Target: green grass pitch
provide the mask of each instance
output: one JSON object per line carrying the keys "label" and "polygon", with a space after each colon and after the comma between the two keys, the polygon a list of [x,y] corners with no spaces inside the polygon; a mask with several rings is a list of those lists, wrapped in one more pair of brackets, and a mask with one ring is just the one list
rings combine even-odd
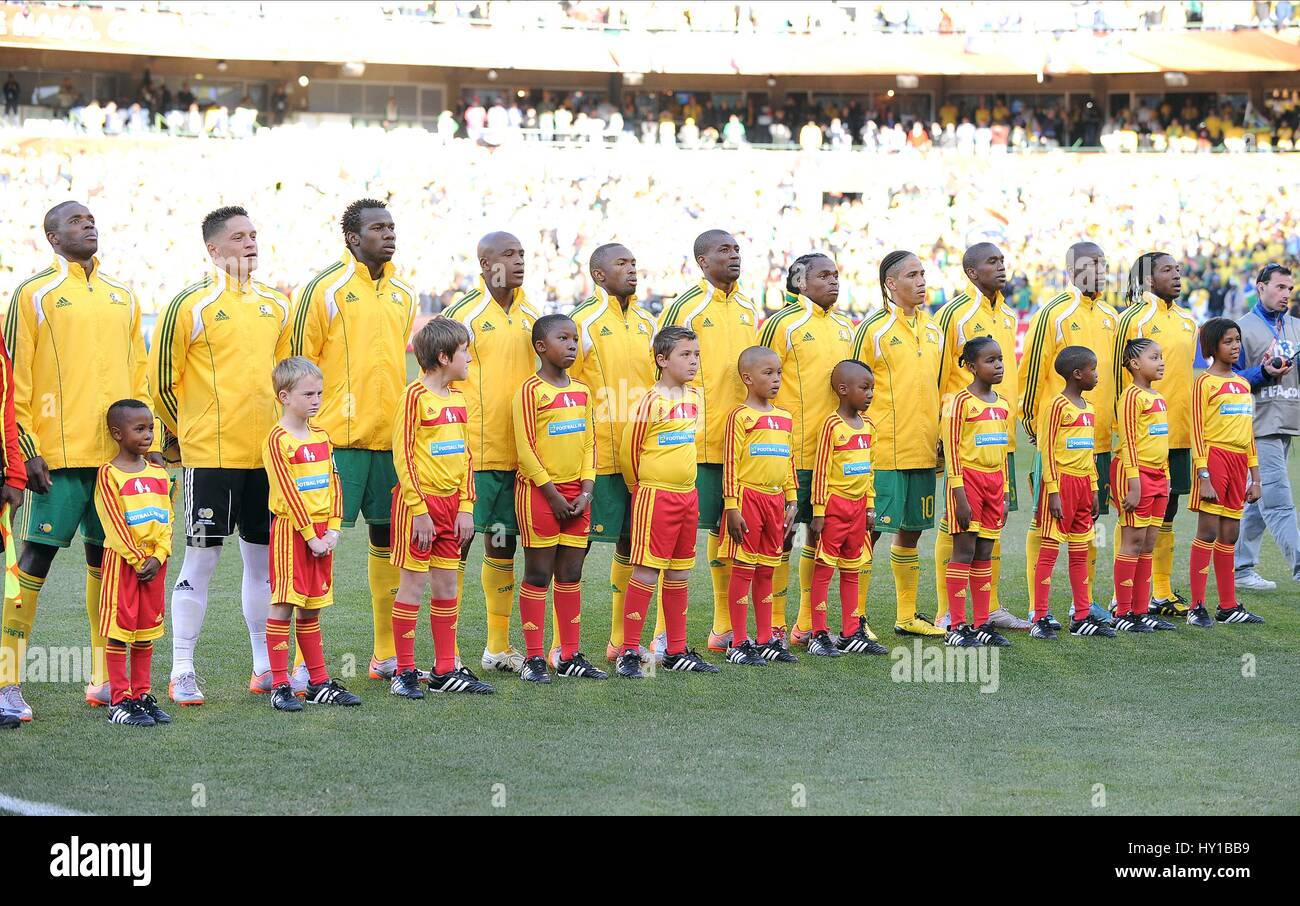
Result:
{"label": "green grass pitch", "polygon": [[[345,531],[336,568],[336,604],[323,615],[323,631],[329,668],[365,699],[362,707],[275,714],[266,697],[248,695],[249,649],[239,604],[238,555],[232,544],[217,571],[197,660],[208,703],[199,709],[171,708],[175,724],[151,729],[110,726],[105,711],[84,706],[80,684],[29,683],[25,688],[37,720],[0,738],[0,795],[96,813],[764,813],[1296,813],[1300,725],[1300,623],[1296,591],[1271,540],[1260,571],[1280,582],[1277,593],[1241,596],[1267,623],[1104,640],[1071,638],[1041,644],[1018,632],[1000,656],[997,691],[985,694],[973,683],[895,683],[890,658],[847,657],[756,669],[723,666],[720,676],[666,674],[640,682],[556,680],[548,687],[529,687],[510,675],[492,674],[496,696],[398,700],[365,675],[371,635],[363,527]],[[50,645],[85,645],[82,552],[78,545],[60,554],[41,598],[35,642]],[[602,664],[609,623],[609,545],[596,545],[588,560],[584,588],[584,650]],[[1028,513],[1014,513],[1004,535],[1002,596],[1017,612],[1027,610],[1023,546]],[[485,623],[476,542],[459,625],[463,654],[476,671]],[[892,635],[893,581],[883,555],[872,582],[869,617],[885,644],[913,645]],[[690,643],[703,650],[711,616],[709,577],[701,562],[691,583]],[[921,610],[933,613],[932,533],[922,543]],[[1179,514],[1175,573],[1185,576],[1193,520]],[[170,637],[161,640],[153,675],[163,700],[170,661]],[[1058,617],[1066,613],[1063,555],[1052,605]],[[423,665],[431,660],[426,607],[416,654]],[[1104,550],[1098,585],[1108,589],[1110,548]],[[511,639],[522,645],[516,612]]]}

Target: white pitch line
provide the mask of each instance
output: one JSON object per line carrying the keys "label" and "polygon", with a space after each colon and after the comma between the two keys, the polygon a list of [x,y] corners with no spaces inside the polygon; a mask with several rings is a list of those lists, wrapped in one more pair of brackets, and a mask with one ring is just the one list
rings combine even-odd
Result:
{"label": "white pitch line", "polygon": [[90,814],[48,803],[34,802],[8,796],[0,792],[0,810],[23,816],[49,816],[68,817],[87,816]]}

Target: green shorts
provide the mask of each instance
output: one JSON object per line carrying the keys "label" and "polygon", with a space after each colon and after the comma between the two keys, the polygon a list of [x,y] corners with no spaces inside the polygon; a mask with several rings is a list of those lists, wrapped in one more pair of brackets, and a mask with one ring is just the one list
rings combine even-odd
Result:
{"label": "green shorts", "polygon": [[[1098,486],[1099,516],[1109,513],[1108,499],[1109,489],[1109,475],[1111,456],[1109,452],[1094,455],[1094,460],[1098,475]],[[1041,484],[1042,462],[1041,453],[1036,452],[1033,459],[1030,476],[1031,480],[1031,490],[1036,511]]]}
{"label": "green shorts", "polygon": [[1009,501],[1008,512],[1018,511],[1018,493],[1016,481],[1016,466],[1014,453],[1010,453],[1007,458],[1007,473],[1009,492]]}
{"label": "green shorts", "polygon": [[94,545],[104,546],[104,534],[94,503],[94,493],[98,469],[91,467],[51,470],[51,488],[44,495],[27,491],[20,515],[21,528],[18,534],[20,540],[63,548],[69,547],[79,526],[84,542]]}
{"label": "green shorts", "polygon": [[591,506],[590,540],[615,543],[622,537],[630,537],[631,530],[630,517],[630,495],[622,474],[596,475]]}
{"label": "green shorts", "polygon": [[1169,495],[1185,496],[1191,494],[1192,486],[1191,450],[1186,448],[1170,449],[1168,455],[1169,477]]}
{"label": "green shorts", "polygon": [[1099,515],[1105,515],[1109,513],[1110,468],[1112,455],[1110,452],[1096,454],[1094,458],[1098,476]]}
{"label": "green shorts", "polygon": [[343,526],[353,526],[361,514],[368,525],[388,525],[391,520],[393,490],[397,482],[391,451],[359,449],[335,449],[333,455],[343,493]]}
{"label": "green shorts", "polygon": [[502,533],[509,536],[518,536],[518,528],[514,501],[516,472],[512,470],[487,470],[474,473],[476,499],[473,513],[476,533]]}
{"label": "green shorts", "polygon": [[723,512],[723,464],[699,463],[697,467],[698,517],[697,524],[699,528],[715,533],[720,529]]}
{"label": "green shorts", "polygon": [[896,533],[904,531],[923,531],[934,527],[936,478],[936,471],[932,468],[901,470],[880,470],[875,472],[875,530],[885,533]]}
{"label": "green shorts", "polygon": [[812,470],[796,470],[796,476],[798,484],[796,503],[797,507],[795,522],[802,524],[810,524],[813,517],[811,502],[811,488],[813,474]]}

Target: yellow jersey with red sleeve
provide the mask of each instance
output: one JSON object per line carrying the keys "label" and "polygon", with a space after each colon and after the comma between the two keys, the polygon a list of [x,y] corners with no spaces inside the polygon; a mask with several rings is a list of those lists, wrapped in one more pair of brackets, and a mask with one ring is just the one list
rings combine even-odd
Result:
{"label": "yellow jersey with red sleeve", "polygon": [[1131,383],[1120,396],[1117,412],[1119,425],[1119,459],[1123,480],[1140,478],[1140,468],[1157,469],[1168,475],[1169,428],[1167,405],[1162,395],[1154,390],[1144,390]]}
{"label": "yellow jersey with red sleeve", "polygon": [[625,429],[620,449],[619,463],[628,488],[646,487],[679,492],[694,490],[697,472],[696,436],[702,408],[700,393],[688,385],[680,397],[667,397],[654,387],[643,396]]}
{"label": "yellow jersey with red sleeve", "polygon": [[1207,468],[1210,448],[1215,447],[1247,456],[1247,467],[1258,467],[1258,456],[1253,430],[1253,396],[1248,382],[1239,375],[1219,376],[1206,371],[1198,376],[1194,384],[1192,408],[1193,463],[1196,470]]}
{"label": "yellow jersey with red sleeve", "polygon": [[287,521],[306,541],[320,536],[315,527],[324,523],[327,530],[337,531],[341,528],[342,506],[341,488],[332,458],[333,450],[328,432],[310,425],[307,438],[298,438],[277,424],[270,432],[263,450],[263,460],[269,483],[268,507],[274,516]]}
{"label": "yellow jersey with red sleeve", "polygon": [[862,417],[862,427],[855,428],[849,424],[837,412],[833,412],[822,422],[810,493],[813,516],[825,516],[828,502],[832,495],[854,501],[865,500],[867,508],[873,507],[875,494],[872,466],[872,444],[875,427],[869,418]]}
{"label": "yellow jersey with red sleeve", "polygon": [[505,309],[490,295],[481,277],[477,285],[446,309],[442,316],[461,322],[469,331],[471,360],[466,380],[454,383],[455,390],[463,392],[468,414],[469,449],[476,470],[514,471],[517,466],[517,454],[511,422],[511,399],[521,385],[538,367],[532,340],[532,327],[540,315],[527,299],[522,289],[514,289],[509,311]]}
{"label": "yellow jersey with red sleeve", "polygon": [[726,423],[724,441],[726,456],[723,466],[723,490],[724,508],[739,509],[742,488],[748,488],[766,494],[783,493],[787,503],[797,500],[797,482],[792,454],[793,432],[793,417],[788,411],[775,407],[767,411],[757,410],[746,404],[732,410]]}
{"label": "yellow jersey with red sleeve", "polygon": [[624,427],[637,402],[655,382],[654,358],[651,343],[656,330],[654,318],[637,305],[636,296],[631,297],[626,310],[602,288],[596,286],[593,296],[573,309],[570,316],[578,328],[579,337],[577,357],[569,370],[570,377],[585,383],[594,395],[592,400],[597,475],[619,475],[618,453]]}
{"label": "yellow jersey with red sleeve", "polygon": [[703,436],[696,446],[700,463],[722,464],[725,460],[724,439],[726,419],[734,407],[745,402],[748,393],[737,371],[737,363],[742,350],[756,344],[758,337],[758,307],[736,284],[730,293],[725,293],[702,278],[698,283],[677,297],[661,314],[658,327],[682,326],[697,334],[701,351],[700,369],[691,386],[698,390]]}
{"label": "yellow jersey with red sleeve", "polygon": [[592,396],[588,386],[572,379],[567,387],[558,388],[535,375],[525,381],[513,401],[513,422],[518,461],[518,476],[539,487],[551,482],[558,484],[583,480],[594,480],[596,473],[594,429],[592,419]]}
{"label": "yellow jersey with red sleeve", "polygon": [[1186,449],[1192,446],[1191,425],[1193,405],[1192,392],[1198,332],[1196,321],[1188,310],[1172,302],[1167,302],[1151,293],[1143,293],[1141,300],[1125,308],[1121,314],[1114,341],[1114,364],[1115,386],[1119,392],[1132,382],[1131,374],[1123,365],[1123,348],[1130,339],[1150,338],[1160,346],[1165,368],[1164,377],[1152,385],[1165,399],[1170,416],[1169,446],[1175,449]]}
{"label": "yellow jersey with red sleeve", "polygon": [[921,305],[911,317],[892,303],[882,309],[858,325],[854,339],[854,358],[871,366],[875,377],[875,393],[868,413],[878,430],[873,440],[875,470],[934,469],[941,417],[940,397],[937,379],[942,356],[943,333]]}
{"label": "yellow jersey with red sleeve", "polygon": [[1043,488],[1048,493],[1059,493],[1062,475],[1088,478],[1093,491],[1097,491],[1098,481],[1094,452],[1096,415],[1092,405],[1085,400],[1083,408],[1078,406],[1062,394],[1052,399],[1042,411],[1036,435],[1040,440]]}
{"label": "yellow jersey with red sleeve", "polygon": [[169,477],[163,468],[150,464],[138,472],[126,472],[108,462],[98,468],[94,498],[96,510],[104,530],[105,545],[134,569],[138,569],[151,556],[164,565],[170,553],[173,527]]}
{"label": "yellow jersey with red sleeve", "polygon": [[954,394],[945,412],[944,451],[947,469],[947,482],[950,488],[961,488],[965,483],[965,471],[970,469],[986,473],[1001,473],[1005,487],[1007,476],[1007,458],[1012,412],[1011,404],[998,393],[992,401],[982,400],[967,389]]}
{"label": "yellow jersey with red sleeve", "polygon": [[[970,373],[959,361],[965,343],[974,337],[991,336],[998,342],[1003,354],[1004,371],[1003,386],[1018,387],[1016,348],[1018,315],[1005,302],[1001,293],[996,293],[992,299],[985,297],[977,287],[970,284],[952,300],[939,309],[935,318],[945,337],[939,375],[941,403],[945,405],[970,384]],[[1010,433],[1007,452],[1015,450],[1015,431]]]}
{"label": "yellow jersey with red sleeve", "polygon": [[406,506],[422,513],[426,507],[426,495],[443,497],[459,493],[458,512],[472,513],[474,498],[473,468],[466,396],[451,388],[446,397],[438,396],[417,379],[407,386],[394,419],[392,447],[400,497]]}

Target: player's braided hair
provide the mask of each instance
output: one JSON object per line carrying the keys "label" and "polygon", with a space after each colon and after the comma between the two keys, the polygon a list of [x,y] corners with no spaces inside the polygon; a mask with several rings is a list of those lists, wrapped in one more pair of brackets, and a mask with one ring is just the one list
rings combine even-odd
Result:
{"label": "player's braided hair", "polygon": [[887,254],[881,262],[879,269],[879,283],[883,301],[886,305],[892,301],[886,283],[886,279],[893,275],[899,264],[908,257],[915,257],[914,253],[904,250],[896,250]]}
{"label": "player's braided hair", "polygon": [[957,365],[962,366],[973,363],[984,348],[991,344],[996,344],[996,340],[990,335],[976,336],[964,343]]}
{"label": "player's braided hair", "polygon": [[341,218],[341,226],[346,240],[347,234],[352,233],[359,234],[361,229],[360,215],[363,210],[374,209],[387,209],[385,202],[371,198],[361,198],[348,205]]}
{"label": "player's braided hair", "polygon": [[1146,280],[1153,276],[1156,260],[1165,257],[1173,257],[1166,252],[1154,251],[1144,253],[1138,257],[1130,270],[1124,298],[1127,305],[1141,300]]}
{"label": "player's braided hair", "polygon": [[1137,338],[1126,341],[1122,355],[1122,365],[1131,371],[1140,356],[1150,347],[1156,345],[1154,341],[1149,338]]}
{"label": "player's braided hair", "polygon": [[798,257],[790,266],[787,273],[786,290],[793,294],[801,294],[806,287],[807,277],[811,262],[820,258],[831,260],[829,255],[821,252],[811,252]]}

